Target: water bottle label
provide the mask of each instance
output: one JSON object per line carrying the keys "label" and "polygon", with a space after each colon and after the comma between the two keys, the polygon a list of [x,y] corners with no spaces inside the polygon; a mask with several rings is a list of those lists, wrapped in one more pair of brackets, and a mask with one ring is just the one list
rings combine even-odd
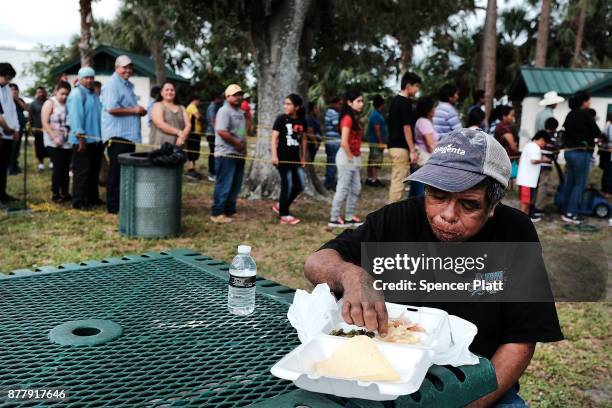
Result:
{"label": "water bottle label", "polygon": [[250,288],[255,287],[256,283],[256,276],[242,277],[241,277],[230,275],[229,281],[229,285],[233,287],[240,288]]}

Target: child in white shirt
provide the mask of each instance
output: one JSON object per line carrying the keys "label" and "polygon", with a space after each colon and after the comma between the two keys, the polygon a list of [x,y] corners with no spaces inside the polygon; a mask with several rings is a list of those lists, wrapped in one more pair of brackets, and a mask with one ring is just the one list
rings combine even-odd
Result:
{"label": "child in white shirt", "polygon": [[538,182],[540,171],[540,165],[543,163],[549,163],[550,159],[546,158],[542,158],[542,154],[541,149],[545,146],[546,140],[548,136],[546,131],[538,131],[530,143],[526,145],[521,154],[518,170],[517,179],[517,184],[519,188],[520,210],[526,214],[531,215],[532,222],[537,222],[542,219],[531,213],[531,209],[534,207]]}

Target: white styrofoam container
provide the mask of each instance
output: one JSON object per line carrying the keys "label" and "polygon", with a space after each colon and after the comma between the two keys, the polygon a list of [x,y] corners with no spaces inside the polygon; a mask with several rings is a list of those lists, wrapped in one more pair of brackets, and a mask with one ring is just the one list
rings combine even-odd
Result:
{"label": "white styrofoam container", "polygon": [[[389,319],[399,319],[402,315],[413,323],[419,324],[425,331],[417,334],[422,341],[418,344],[396,344],[405,347],[430,349],[437,350],[447,348],[451,343],[451,338],[448,317],[448,313],[443,310],[434,308],[409,306],[386,302]],[[331,337],[336,337],[328,334],[334,330],[341,329],[345,331],[364,329],[365,328],[354,325],[349,325],[340,318],[328,321],[323,328],[322,333]],[[380,340],[375,338],[375,340],[383,344],[391,344]]]}
{"label": "white styrofoam container", "polygon": [[426,348],[421,348],[382,342],[377,343],[378,348],[400,376],[400,380],[392,382],[367,382],[331,377],[320,376],[314,372],[313,365],[318,362],[329,358],[333,352],[345,342],[347,338],[325,335],[320,335],[299,346],[284,357],[272,367],[271,373],[277,377],[292,381],[297,387],[310,391],[329,394],[349,398],[359,398],[379,401],[396,399],[399,395],[406,395],[417,391],[420,387],[430,366],[434,351]]}

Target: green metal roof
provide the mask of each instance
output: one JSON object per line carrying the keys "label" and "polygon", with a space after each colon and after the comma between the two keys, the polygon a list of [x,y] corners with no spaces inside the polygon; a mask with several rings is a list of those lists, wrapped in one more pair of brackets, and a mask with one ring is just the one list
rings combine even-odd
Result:
{"label": "green metal roof", "polygon": [[[100,45],[93,50],[94,68],[97,74],[111,74],[114,70],[114,60],[120,55],[126,55],[132,60],[134,68],[134,74],[144,76],[155,79],[155,68],[154,61],[149,57],[145,55],[135,53],[122,49],[105,45]],[[54,68],[51,71],[54,76],[58,76],[63,73],[72,74],[76,74],[80,66],[80,59],[76,58]],[[189,80],[177,74],[166,66],[166,75],[168,80],[188,84]]]}
{"label": "green metal roof", "polygon": [[526,96],[540,96],[550,91],[557,91],[558,95],[569,96],[580,90],[586,90],[592,93],[601,92],[610,96],[612,81],[612,69],[582,69],[521,67],[518,76],[512,84],[509,90],[510,100],[520,100]]}

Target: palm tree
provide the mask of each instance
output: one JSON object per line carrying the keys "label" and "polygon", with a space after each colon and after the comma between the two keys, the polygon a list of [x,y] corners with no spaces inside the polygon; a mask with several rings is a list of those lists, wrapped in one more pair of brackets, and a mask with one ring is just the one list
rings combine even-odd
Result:
{"label": "palm tree", "polygon": [[546,57],[548,45],[548,40],[550,25],[550,17],[552,0],[542,0],[542,3],[538,26],[538,34],[537,38],[535,59],[534,66],[538,68],[543,68],[546,64]]}
{"label": "palm tree", "polygon": [[80,52],[81,64],[82,67],[89,66],[93,66],[92,42],[91,29],[93,20],[92,9],[92,0],[79,0],[80,6],[81,28],[81,33],[79,45],[78,47]]}
{"label": "palm tree", "polygon": [[497,36],[496,28],[497,12],[496,0],[488,0],[484,29],[482,47],[482,53],[481,66],[479,80],[479,87],[485,90],[485,111],[488,118],[490,114],[492,107],[495,91],[496,56]]}

